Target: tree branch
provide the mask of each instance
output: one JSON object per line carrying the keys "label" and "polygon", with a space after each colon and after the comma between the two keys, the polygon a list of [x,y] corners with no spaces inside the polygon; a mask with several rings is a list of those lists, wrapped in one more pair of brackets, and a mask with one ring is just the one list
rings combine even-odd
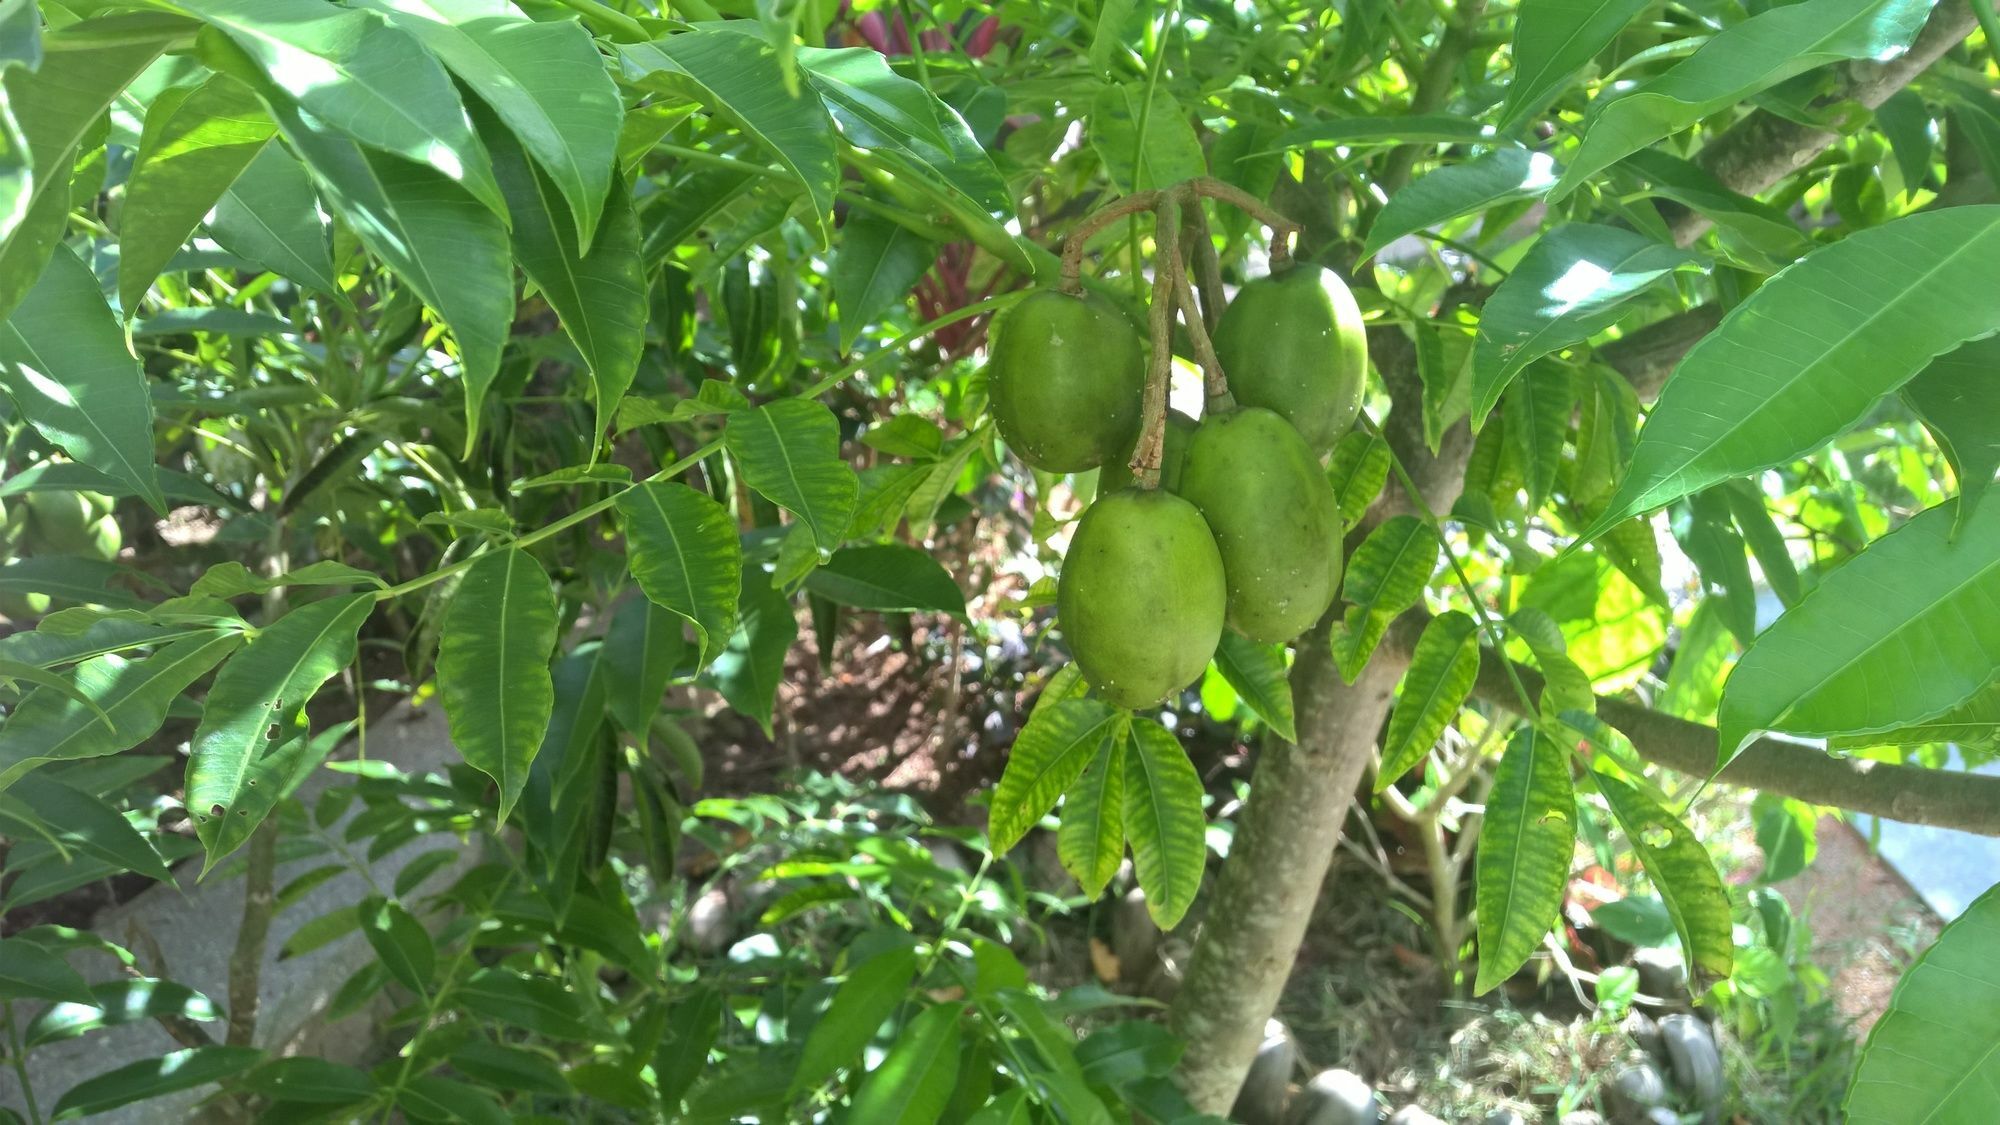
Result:
{"label": "tree branch", "polygon": [[[1839,134],[1785,119],[1766,111],[1756,111],[1738,121],[1701,150],[1696,161],[1730,189],[1746,195],[1755,195],[1802,168],[1839,138]],[[1830,91],[1815,103],[1822,107],[1850,101],[1874,109],[1900,90],[1972,32],[1977,22],[1967,0],[1942,0],[1907,52],[1886,62],[1858,61],[1842,65]],[[1687,246],[1710,226],[1709,220],[1695,211],[1680,211],[1669,220],[1677,244]]]}
{"label": "tree branch", "polygon": [[1656,400],[1664,383],[1682,357],[1703,337],[1720,323],[1724,312],[1718,304],[1704,304],[1690,309],[1629,333],[1597,350],[1596,357],[1623,374],[1634,388],[1641,402],[1649,404]]}
{"label": "tree branch", "polygon": [[[1729,784],[1913,824],[1954,829],[1987,836],[2000,836],[2000,777],[1837,757],[1809,745],[1766,737],[1745,748],[1718,777]],[[1690,776],[1707,778],[1717,757],[1717,732],[1713,727],[1673,717],[1629,701],[1599,697],[1596,711],[1605,722],[1625,735],[1642,758]],[[1513,714],[1525,713],[1499,653],[1486,648],[1473,692],[1475,698]],[[1385,644],[1411,651],[1428,617],[1418,611],[1399,619]],[[1516,664],[1514,670],[1533,697],[1541,691],[1543,679],[1534,669]]]}

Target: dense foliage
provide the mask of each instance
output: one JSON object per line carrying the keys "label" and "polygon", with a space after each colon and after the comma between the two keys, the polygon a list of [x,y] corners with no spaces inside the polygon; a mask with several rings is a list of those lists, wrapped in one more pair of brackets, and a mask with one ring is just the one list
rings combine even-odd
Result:
{"label": "dense foliage", "polygon": [[[1697,996],[1756,1030],[1797,1018],[1769,985],[1796,949],[1767,892],[1725,885],[1685,810],[1710,779],[1759,788],[1759,834],[1809,833],[1823,805],[2000,835],[2000,795],[1966,770],[2000,735],[2000,377],[2000,73],[1988,0],[1643,0],[1391,3],[645,3],[632,0],[0,0],[0,542],[0,811],[9,913],[115,875],[246,880],[246,933],[227,1005],[149,973],[117,937],[40,924],[0,940],[11,1057],[115,1023],[157,1019],[184,1047],[21,1106],[39,1122],[219,1083],[218,1106],[285,1119],[511,1120],[539,1111],[720,1120],[1181,1121],[1230,1109],[1354,801],[1401,809],[1438,842],[1430,928],[1450,986],[1484,995],[1542,958],[1581,845],[1655,904]],[[982,635],[1025,628],[1039,663],[984,833],[937,829],[914,806],[821,778],[769,797],[708,799],[687,708],[717,700],[771,733],[802,620],[824,656],[854,620],[889,635],[912,613]],[[1861,1057],[1846,1103],[1852,1121],[2000,1118],[1999,896],[1987,894],[1914,967]],[[1126,1003],[1092,988],[1051,997],[1022,967],[1036,897],[1001,856],[1042,826],[1089,898],[1130,866],[1155,921],[1195,941],[1171,1020],[1064,1021]],[[258,1048],[254,1001],[263,930],[319,881],[417,842],[424,853],[366,899],[278,931],[291,954],[360,932],[378,956],[334,998],[334,1016],[389,998],[393,1058],[369,1069]],[[1218,875],[1203,780],[1176,737],[1179,715],[1235,720],[1262,750]],[[461,765],[431,776],[365,757],[365,729],[387,691],[445,711]],[[774,888],[757,928],[722,954],[687,932],[708,880],[726,871]],[[996,528],[1009,557],[974,565],[951,535]],[[132,971],[92,985],[71,962],[108,952]],[[157,752],[185,741],[184,775],[161,792]],[[279,887],[278,863],[322,863]]]}

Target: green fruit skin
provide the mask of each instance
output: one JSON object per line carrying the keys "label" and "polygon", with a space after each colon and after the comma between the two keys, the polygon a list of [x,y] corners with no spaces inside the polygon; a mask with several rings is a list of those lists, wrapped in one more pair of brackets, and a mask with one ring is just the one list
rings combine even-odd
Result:
{"label": "green fruit skin", "polygon": [[115,521],[107,516],[115,504],[113,498],[90,492],[66,491],[36,491],[25,494],[25,531],[23,545],[45,553],[86,556],[107,561],[115,558],[122,545],[122,536]]}
{"label": "green fruit skin", "polygon": [[1336,495],[1315,454],[1287,421],[1268,409],[1245,408],[1205,418],[1189,445],[1179,492],[1203,514],[1217,541],[1227,580],[1229,625],[1254,642],[1273,644],[1290,641],[1312,626],[1333,602],[1341,579],[1341,523]]}
{"label": "green fruit skin", "polygon": [[1049,472],[1080,472],[1095,468],[1132,449],[1139,432],[1146,368],[1144,349],[1137,327],[1113,302],[1092,293],[1076,296],[1046,289],[1031,295],[996,317],[988,374],[989,407],[1004,440],[1031,467]]}
{"label": "green fruit skin", "polygon": [[[1165,491],[1177,493],[1187,445],[1198,425],[1194,419],[1177,410],[1169,410],[1166,419],[1159,486]],[[1098,494],[1106,496],[1136,483],[1129,464],[1136,451],[1136,443],[1122,457],[1105,462],[1101,472]]]}
{"label": "green fruit skin", "polygon": [[1214,348],[1237,404],[1272,410],[1293,424],[1317,455],[1325,455],[1354,422],[1361,407],[1366,380],[1367,348],[1361,313],[1347,288],[1335,274],[1316,266],[1299,266],[1245,284],[1224,311],[1213,337]]}
{"label": "green fruit skin", "polygon": [[1075,531],[1058,584],[1058,616],[1077,667],[1105,701],[1126,708],[1147,708],[1201,678],[1219,642],[1225,618],[1226,592],[1222,559],[1206,522],[1190,503],[1164,491],[1129,489],[1099,499],[1085,513]]}

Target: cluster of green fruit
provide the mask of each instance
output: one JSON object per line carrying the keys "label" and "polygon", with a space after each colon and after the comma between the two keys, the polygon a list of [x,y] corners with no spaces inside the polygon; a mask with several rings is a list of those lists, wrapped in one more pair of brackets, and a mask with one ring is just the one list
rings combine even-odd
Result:
{"label": "cluster of green fruit", "polygon": [[[122,534],[112,514],[114,498],[93,492],[71,491],[31,491],[16,498],[11,504],[0,500],[0,555],[8,559],[49,555],[81,556],[106,561],[114,560],[122,547]],[[0,592],[0,616],[14,621],[47,613],[51,600],[44,594]]]}
{"label": "cluster of green fruit", "polygon": [[1152,706],[1201,677],[1227,625],[1256,643],[1284,643],[1309,629],[1331,605],[1340,583],[1342,530],[1338,504],[1321,459],[1358,417],[1368,361],[1359,309],[1337,276],[1314,266],[1298,266],[1244,285],[1217,324],[1213,345],[1236,405],[1196,421],[1174,412],[1168,419],[1158,488],[1136,484],[1128,464],[1138,446],[1147,371],[1145,342],[1133,321],[1111,301],[1091,293],[1035,292],[995,320],[988,378],[992,412],[1003,439],[1032,468],[1067,473],[1102,468],[1098,497],[1076,527],[1058,583],[1058,617],[1076,665],[1105,701],[1132,709]]}

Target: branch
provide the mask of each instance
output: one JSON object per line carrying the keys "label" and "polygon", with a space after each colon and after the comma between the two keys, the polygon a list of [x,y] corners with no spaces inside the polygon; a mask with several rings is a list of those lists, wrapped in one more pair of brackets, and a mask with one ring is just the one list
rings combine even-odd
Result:
{"label": "branch", "polygon": [[1629,333],[1597,350],[1596,356],[1625,376],[1634,388],[1641,402],[1649,404],[1656,400],[1664,383],[1682,357],[1704,336],[1719,324],[1723,316],[1721,305],[1706,303]]}
{"label": "branch", "polygon": [[[2000,836],[2000,777],[1837,757],[1809,745],[1767,737],[1757,740],[1720,773],[1719,779],[1729,784],[1913,824],[1949,828],[1987,836]],[[1707,778],[1717,757],[1717,732],[1713,727],[1673,717],[1628,701],[1599,697],[1596,711],[1605,722],[1625,735],[1642,758],[1690,776]],[[1524,713],[1500,654],[1485,648],[1473,695],[1485,703],[1516,714]],[[1388,641],[1411,650],[1427,618],[1419,612],[1399,619]],[[1532,696],[1538,696],[1544,680],[1535,670],[1518,664],[1513,668]]]}
{"label": "branch", "polygon": [[[1753,196],[1800,169],[1840,138],[1839,134],[1785,119],[1766,111],[1757,111],[1738,121],[1701,150],[1696,161],[1733,191]],[[1815,103],[1823,107],[1852,101],[1874,110],[1971,33],[1977,23],[1968,0],[1944,0],[1933,13],[1906,53],[1886,62],[1857,61],[1843,65],[1837,72],[1832,89]],[[1685,247],[1710,227],[1709,220],[1694,211],[1681,211],[1669,220],[1676,243]]]}

